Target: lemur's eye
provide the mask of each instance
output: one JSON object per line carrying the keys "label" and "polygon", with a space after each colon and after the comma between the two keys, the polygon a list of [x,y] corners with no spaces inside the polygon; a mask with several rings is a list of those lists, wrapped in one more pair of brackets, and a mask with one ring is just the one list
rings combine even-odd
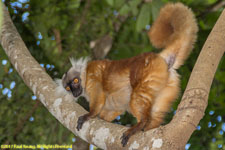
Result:
{"label": "lemur's eye", "polygon": [[74,83],[78,83],[80,81],[76,78],[72,81],[74,81]]}
{"label": "lemur's eye", "polygon": [[70,87],[68,85],[66,88],[67,91],[70,91]]}

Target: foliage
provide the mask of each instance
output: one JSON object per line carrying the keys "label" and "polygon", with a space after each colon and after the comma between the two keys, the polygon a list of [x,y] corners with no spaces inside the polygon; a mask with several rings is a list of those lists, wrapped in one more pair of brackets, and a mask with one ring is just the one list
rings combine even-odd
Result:
{"label": "foliage", "polygon": [[[31,53],[53,78],[60,77],[70,66],[68,57],[79,57],[93,54],[89,46],[90,42],[108,34],[113,36],[113,42],[112,49],[106,57],[110,59],[120,59],[134,56],[147,51],[155,51],[148,39],[146,32],[158,14],[159,10],[169,0],[154,0],[148,3],[142,0],[104,0],[100,2],[97,0],[63,0],[65,1],[55,0],[34,1],[26,0],[5,0],[4,2],[8,9],[15,25]],[[65,128],[49,113],[24,84],[17,73],[13,68],[3,50],[0,50],[0,117],[0,143],[21,144],[71,144],[74,140],[74,135]],[[209,104],[204,117],[195,131],[186,147],[186,149],[220,149],[224,149],[225,115],[225,99],[225,60],[223,58],[216,74],[211,90],[209,98]],[[196,14],[200,30],[195,48],[187,62],[178,71],[181,75],[181,91],[183,92],[187,84],[191,71],[203,45],[207,37],[220,14],[222,9],[210,13],[210,6],[217,2],[216,0],[182,0],[183,3],[191,7]],[[117,118],[114,122],[125,125],[135,123],[135,119],[131,115],[127,114]],[[169,122],[175,112],[179,100],[177,100],[167,117],[165,123]],[[126,20],[122,24],[117,33],[115,30],[115,24],[122,21],[119,20],[120,16],[125,16]],[[176,2],[176,0],[172,0],[169,2]]]}

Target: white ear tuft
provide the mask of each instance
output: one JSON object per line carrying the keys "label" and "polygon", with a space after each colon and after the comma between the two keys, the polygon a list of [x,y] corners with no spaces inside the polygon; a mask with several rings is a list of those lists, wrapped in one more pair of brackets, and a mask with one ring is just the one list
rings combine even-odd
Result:
{"label": "white ear tuft", "polygon": [[82,57],[78,59],[70,58],[70,61],[72,65],[72,67],[76,69],[76,71],[80,72],[81,73],[85,72],[87,65],[88,61],[92,60],[89,58],[91,57]]}
{"label": "white ear tuft", "polygon": [[90,59],[90,57],[82,57],[78,59],[70,58],[70,61],[73,67],[84,66],[85,64],[85,67],[87,63]]}

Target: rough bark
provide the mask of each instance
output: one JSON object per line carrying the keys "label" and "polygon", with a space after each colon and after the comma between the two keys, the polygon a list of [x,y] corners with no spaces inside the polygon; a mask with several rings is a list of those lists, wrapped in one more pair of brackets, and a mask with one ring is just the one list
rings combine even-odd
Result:
{"label": "rough bark", "polygon": [[106,122],[98,118],[92,119],[85,123],[81,131],[76,131],[77,121],[78,117],[86,113],[87,113],[83,108],[73,101],[73,97],[68,95],[61,97],[56,97],[55,92],[56,84],[46,72],[30,54],[13,24],[5,7],[4,8],[4,19],[0,34],[0,40],[3,48],[17,71],[26,84],[34,93],[49,111],[54,116],[66,127],[75,134],[86,141],[95,145],[103,149],[111,149],[115,150],[120,149],[142,149],[146,150],[155,149],[166,149],[170,150],[183,149],[186,143],[195,129],[200,120],[204,115],[205,108],[207,107],[207,101],[210,88],[217,66],[224,52],[225,42],[225,10],[223,12],[207,40],[198,59],[194,68],[187,87],[181,102],[178,107],[177,112],[170,123],[164,126],[145,132],[141,132],[131,137],[126,147],[122,148],[120,138],[122,134],[128,128],[123,126]]}

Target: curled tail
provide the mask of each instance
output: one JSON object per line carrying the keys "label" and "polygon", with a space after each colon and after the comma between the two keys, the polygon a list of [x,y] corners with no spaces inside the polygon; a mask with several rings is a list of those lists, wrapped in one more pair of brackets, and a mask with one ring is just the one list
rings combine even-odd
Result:
{"label": "curled tail", "polygon": [[194,15],[190,9],[182,4],[183,3],[177,3],[175,4],[168,4],[166,5],[161,9],[158,17],[154,23],[148,34],[151,42],[156,48],[163,48],[163,51],[159,54],[168,62],[169,66],[175,69],[178,69],[184,62],[189,55],[191,51],[196,40],[198,28]]}

